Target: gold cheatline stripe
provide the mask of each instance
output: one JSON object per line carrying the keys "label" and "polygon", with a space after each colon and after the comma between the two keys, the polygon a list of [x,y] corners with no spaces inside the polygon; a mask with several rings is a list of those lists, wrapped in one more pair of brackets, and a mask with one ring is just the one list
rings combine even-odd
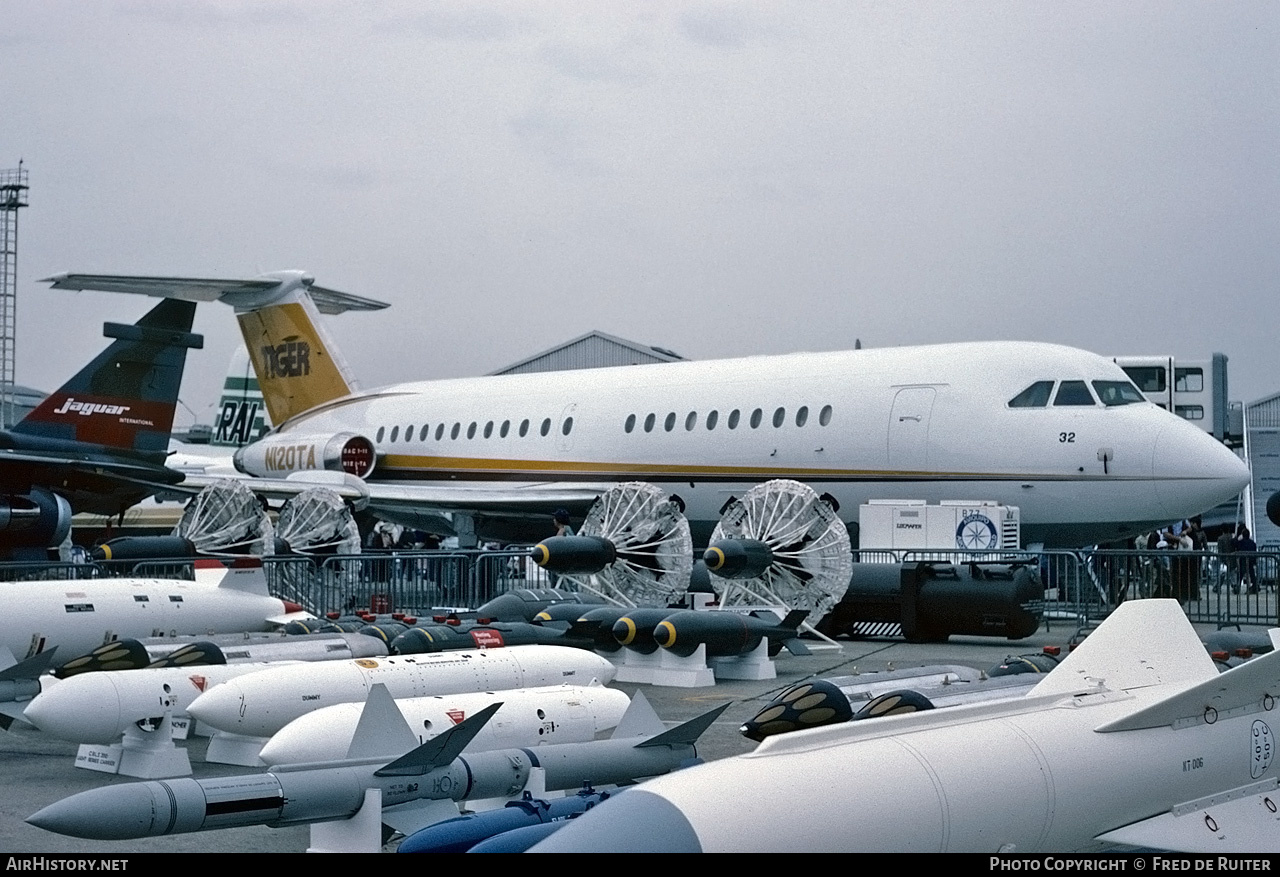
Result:
{"label": "gold cheatline stripe", "polygon": [[626,473],[732,475],[756,476],[761,474],[814,476],[833,475],[910,475],[992,477],[994,473],[937,472],[843,469],[821,469],[798,467],[695,466],[673,464],[640,464],[572,461],[566,462],[537,460],[433,457],[387,454],[381,458],[381,469],[385,471],[426,469],[435,470],[491,471],[513,474],[529,472],[552,472],[582,474],[605,473]]}

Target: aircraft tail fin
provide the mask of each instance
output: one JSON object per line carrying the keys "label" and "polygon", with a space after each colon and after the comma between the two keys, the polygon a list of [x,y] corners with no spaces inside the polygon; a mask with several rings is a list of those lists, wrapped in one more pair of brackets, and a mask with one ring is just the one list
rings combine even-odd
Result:
{"label": "aircraft tail fin", "polygon": [[387,307],[385,303],[314,285],[314,277],[301,271],[281,271],[249,279],[228,279],[69,274],[45,278],[54,288],[135,293],[189,301],[221,301],[234,307],[271,421],[278,426],[291,417],[354,392],[358,387],[350,370],[317,317],[321,313],[337,314],[349,310],[375,310]]}
{"label": "aircraft tail fin", "polygon": [[246,348],[240,345],[233,353],[227,372],[210,442],[213,446],[239,448],[257,441],[269,430],[272,424],[267,417],[263,394]]}
{"label": "aircraft tail fin", "polygon": [[1117,691],[1171,683],[1197,684],[1218,677],[1218,671],[1179,603],[1170,599],[1144,599],[1124,602],[1069,655],[1028,693],[1028,697],[1049,694],[1068,694],[1100,685]]}
{"label": "aircraft tail fin", "polygon": [[191,332],[196,304],[188,301],[167,300],[160,303],[133,325],[104,323],[104,335],[114,340],[108,347],[14,427],[12,432],[49,439],[75,441],[140,452],[163,455],[167,452],[187,351],[203,347],[203,336]]}
{"label": "aircraft tail fin", "polygon": [[288,300],[238,312],[237,317],[271,422],[278,425],[293,417],[325,403],[350,395],[359,387],[352,372],[318,319],[318,312],[310,298],[300,292]]}

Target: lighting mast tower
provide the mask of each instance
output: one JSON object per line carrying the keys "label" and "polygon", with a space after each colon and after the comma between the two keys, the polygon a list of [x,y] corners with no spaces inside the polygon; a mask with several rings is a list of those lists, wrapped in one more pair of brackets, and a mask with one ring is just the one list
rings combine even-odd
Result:
{"label": "lighting mast tower", "polygon": [[15,418],[14,387],[15,383],[18,213],[20,208],[26,207],[27,179],[28,171],[23,168],[21,159],[17,169],[0,169],[0,428],[6,429],[13,425]]}

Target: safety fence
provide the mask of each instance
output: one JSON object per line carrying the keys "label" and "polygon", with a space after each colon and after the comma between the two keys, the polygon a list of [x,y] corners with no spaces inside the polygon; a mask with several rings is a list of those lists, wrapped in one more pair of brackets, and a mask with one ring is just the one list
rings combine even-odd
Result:
{"label": "safety fence", "polygon": [[[1276,625],[1280,551],[1225,554],[1181,551],[1048,550],[1035,552],[891,551],[859,552],[858,563],[932,563],[1023,565],[1037,569],[1044,591],[1043,612],[1047,626],[1059,621],[1082,624],[1099,621],[1124,600],[1157,597],[1178,599],[1191,621],[1227,625]],[[498,594],[514,589],[554,587],[556,578],[532,563],[523,549],[399,551],[323,557],[285,556],[262,559],[271,592],[319,614],[356,609],[422,615],[446,609],[476,607]],[[45,579],[79,579],[127,576],[192,579],[191,562],[167,560],[87,563],[0,563],[0,582]]]}

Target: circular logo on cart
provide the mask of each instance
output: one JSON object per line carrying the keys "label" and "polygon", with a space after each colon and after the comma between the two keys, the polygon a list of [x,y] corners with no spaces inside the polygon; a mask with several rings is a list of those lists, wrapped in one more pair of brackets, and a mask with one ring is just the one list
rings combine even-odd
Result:
{"label": "circular logo on cart", "polygon": [[974,513],[965,516],[960,523],[956,532],[956,543],[958,548],[977,550],[987,550],[996,548],[998,544],[998,534],[994,523],[985,515],[978,513]]}

